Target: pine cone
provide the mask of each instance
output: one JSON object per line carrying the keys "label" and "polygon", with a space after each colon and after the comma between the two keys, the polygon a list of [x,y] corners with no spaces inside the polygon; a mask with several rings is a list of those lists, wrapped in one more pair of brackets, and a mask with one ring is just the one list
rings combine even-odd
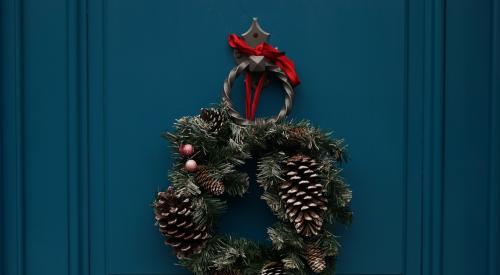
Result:
{"label": "pine cone", "polygon": [[218,196],[223,194],[224,192],[224,186],[223,182],[213,178],[207,169],[201,166],[197,173],[195,178],[197,185],[201,187],[212,194]]}
{"label": "pine cone", "polygon": [[192,205],[189,197],[183,197],[175,193],[172,187],[169,187],[166,192],[159,192],[157,198],[154,203],[155,214],[155,218],[159,227],[160,232],[166,237],[166,244],[172,246],[176,252],[178,258],[186,258],[193,254],[199,253],[211,236],[207,231],[207,227],[198,227],[193,223],[192,216]]}
{"label": "pine cone", "polygon": [[308,243],[306,247],[306,255],[308,264],[312,271],[316,273],[320,273],[326,268],[326,264],[324,256],[319,246],[313,243]]}
{"label": "pine cone", "polygon": [[310,237],[318,234],[322,226],[324,215],[327,209],[327,200],[323,195],[323,186],[317,170],[319,169],[320,164],[306,155],[299,155],[291,156],[288,160],[284,161],[285,181],[281,183],[279,194],[286,207],[286,214],[289,220],[294,226],[297,232],[303,236]]}
{"label": "pine cone", "polygon": [[206,122],[209,126],[209,131],[214,133],[217,134],[220,130],[222,128],[223,120],[223,116],[222,112],[218,109],[212,108],[208,108],[210,109],[202,109],[201,112],[200,116],[202,120]]}
{"label": "pine cone", "polygon": [[286,273],[283,264],[280,262],[270,262],[266,264],[265,264],[262,269],[261,271],[261,275],[285,275]]}

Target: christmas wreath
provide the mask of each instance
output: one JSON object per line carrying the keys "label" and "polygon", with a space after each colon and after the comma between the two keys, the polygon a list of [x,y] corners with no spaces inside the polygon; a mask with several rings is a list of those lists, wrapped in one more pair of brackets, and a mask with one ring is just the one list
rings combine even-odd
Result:
{"label": "christmas wreath", "polygon": [[[196,274],[260,274],[264,275],[317,273],[332,274],[339,245],[331,231],[335,223],[350,224],[352,213],[348,206],[353,194],[340,176],[341,165],[346,159],[345,145],[342,140],[331,138],[329,134],[311,126],[307,121],[295,122],[282,119],[288,111],[293,97],[293,84],[285,69],[276,64],[263,67],[267,73],[272,72],[281,80],[290,100],[275,119],[253,120],[252,112],[244,119],[235,111],[229,99],[231,80],[251,65],[251,61],[241,61],[225,82],[223,101],[220,105],[202,110],[199,115],[180,118],[175,122],[175,131],[164,134],[174,149],[175,160],[169,176],[171,184],[165,192],[159,192],[153,204],[156,222],[168,245],[174,249],[180,264]],[[257,183],[264,189],[262,197],[277,218],[277,223],[267,229],[272,245],[268,246],[247,239],[216,234],[217,220],[226,208],[227,196],[244,196],[249,188],[249,176],[242,167],[250,158],[257,161]],[[247,111],[253,109],[247,105]]]}

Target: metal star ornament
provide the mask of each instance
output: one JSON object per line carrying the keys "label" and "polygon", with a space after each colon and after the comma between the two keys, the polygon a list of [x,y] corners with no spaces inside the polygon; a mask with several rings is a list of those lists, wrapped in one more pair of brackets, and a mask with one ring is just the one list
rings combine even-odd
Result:
{"label": "metal star ornament", "polygon": [[270,35],[271,34],[263,30],[258,21],[258,18],[254,17],[251,24],[250,28],[244,33],[243,32],[242,36],[246,43],[252,47],[255,47],[260,44],[267,41]]}
{"label": "metal star ornament", "polygon": [[[255,16],[252,21],[251,25],[248,30],[241,35],[244,40],[249,46],[254,47],[267,41],[270,36],[270,33],[266,32],[260,25],[257,18]],[[250,62],[249,69],[252,72],[261,72],[265,71],[265,66],[269,64],[264,57],[260,56],[242,56],[239,52],[235,50],[234,53],[235,60],[237,64],[241,63],[243,60],[247,60]]]}

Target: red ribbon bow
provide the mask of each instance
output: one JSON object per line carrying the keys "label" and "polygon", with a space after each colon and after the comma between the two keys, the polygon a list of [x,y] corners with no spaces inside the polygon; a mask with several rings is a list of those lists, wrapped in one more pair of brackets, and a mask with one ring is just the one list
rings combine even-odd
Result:
{"label": "red ribbon bow", "polygon": [[263,56],[270,61],[275,64],[283,70],[287,76],[290,82],[294,86],[300,85],[300,81],[298,78],[293,61],[286,56],[284,52],[280,52],[269,44],[265,42],[262,43],[253,48],[246,43],[243,38],[240,37],[235,34],[231,34],[228,38],[229,45],[233,48],[237,50],[241,53],[248,56],[252,55],[259,56]]}
{"label": "red ribbon bow", "polygon": [[[258,56],[264,56],[266,59],[275,64],[282,69],[287,76],[292,86],[296,86],[300,84],[293,61],[284,55],[286,53],[278,51],[278,50],[265,42],[258,45],[254,48],[250,46],[240,37],[232,33],[228,38],[229,45],[240,53],[249,56],[253,55]],[[251,97],[251,84],[252,82],[250,73],[247,72],[245,81],[246,97],[245,104],[246,118],[252,120],[254,119],[259,97],[265,80],[265,74],[263,73],[260,78],[256,87],[252,105],[250,105]]]}

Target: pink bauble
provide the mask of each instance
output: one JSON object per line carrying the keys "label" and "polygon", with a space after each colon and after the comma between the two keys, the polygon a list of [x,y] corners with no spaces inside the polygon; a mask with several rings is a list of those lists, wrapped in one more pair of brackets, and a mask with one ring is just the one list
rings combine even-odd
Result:
{"label": "pink bauble", "polygon": [[183,144],[181,151],[182,149],[182,154],[186,156],[191,156],[194,152],[194,147],[190,144],[185,144],[184,146]]}
{"label": "pink bauble", "polygon": [[186,161],[185,166],[185,170],[189,172],[196,172],[198,168],[197,164],[195,160],[190,159]]}

